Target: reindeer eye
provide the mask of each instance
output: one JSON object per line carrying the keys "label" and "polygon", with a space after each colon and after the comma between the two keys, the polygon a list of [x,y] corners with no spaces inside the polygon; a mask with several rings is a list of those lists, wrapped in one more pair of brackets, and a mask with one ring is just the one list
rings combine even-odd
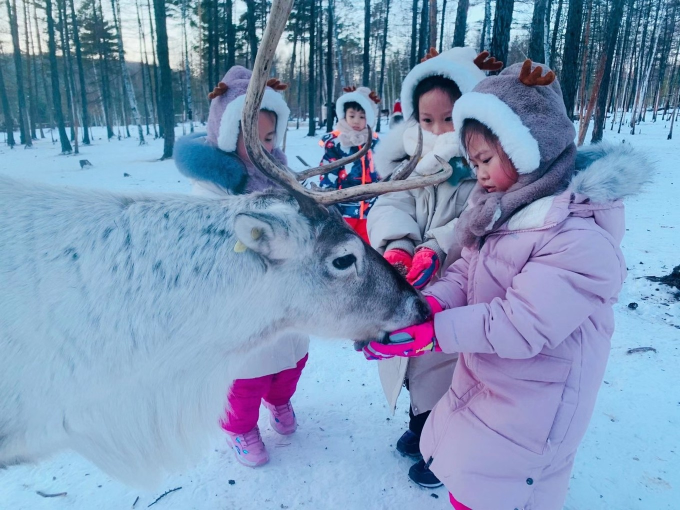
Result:
{"label": "reindeer eye", "polygon": [[352,266],[356,262],[356,258],[354,254],[350,254],[334,259],[332,263],[335,268],[339,270],[345,270]]}

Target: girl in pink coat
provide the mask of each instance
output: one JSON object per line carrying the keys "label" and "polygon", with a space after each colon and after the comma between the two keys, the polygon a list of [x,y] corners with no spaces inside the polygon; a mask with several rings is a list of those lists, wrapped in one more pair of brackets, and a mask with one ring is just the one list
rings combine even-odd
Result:
{"label": "girl in pink coat", "polygon": [[527,60],[483,81],[456,102],[453,113],[454,126],[479,181],[457,226],[464,248],[461,259],[451,265],[443,277],[425,290],[433,312],[431,321],[391,333],[386,343],[371,342],[363,351],[370,360],[396,356],[416,356],[429,351],[460,352],[450,389],[434,408],[425,425],[420,445],[425,461],[450,492],[453,508],[481,510],[557,510],[563,508],[575,455],[588,426],[607,363],[614,326],[613,307],[626,275],[626,265],[619,245],[625,231],[622,198],[639,190],[649,165],[627,145],[615,147],[593,146],[578,152],[574,144],[574,128],[565,111],[561,90],[553,75]]}

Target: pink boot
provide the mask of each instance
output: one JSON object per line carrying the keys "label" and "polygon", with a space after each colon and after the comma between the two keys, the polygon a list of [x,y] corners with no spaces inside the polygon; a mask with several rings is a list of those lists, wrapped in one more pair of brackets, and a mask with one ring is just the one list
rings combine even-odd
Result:
{"label": "pink boot", "polygon": [[259,429],[256,425],[252,430],[244,434],[240,434],[232,433],[227,431],[227,443],[231,446],[235,453],[236,459],[242,464],[249,467],[257,467],[266,464],[269,460],[269,456],[261,437]]}
{"label": "pink boot", "polygon": [[283,405],[275,406],[265,401],[264,404],[271,414],[270,419],[270,423],[276,432],[282,435],[289,435],[295,432],[297,427],[297,423],[295,414],[292,405],[290,401]]}

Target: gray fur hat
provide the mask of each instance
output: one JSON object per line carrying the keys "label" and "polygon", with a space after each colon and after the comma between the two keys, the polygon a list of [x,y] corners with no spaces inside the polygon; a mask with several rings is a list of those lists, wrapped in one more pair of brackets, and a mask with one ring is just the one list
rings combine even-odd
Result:
{"label": "gray fur hat", "polygon": [[[566,188],[575,168],[576,148],[574,143],[575,129],[567,114],[562,97],[561,89],[552,70],[544,74],[541,65],[527,60],[522,64],[514,64],[495,76],[490,77],[481,82],[469,93],[462,96],[454,105],[453,120],[455,131],[461,135],[465,120],[474,119],[485,125],[497,136],[502,147],[514,165],[519,175],[518,181],[506,191],[487,193],[479,184],[472,192],[466,212],[461,216],[458,227],[464,245],[471,246],[483,236],[497,229],[520,208],[539,199],[562,191]],[[461,139],[461,146],[465,147],[465,141]]]}

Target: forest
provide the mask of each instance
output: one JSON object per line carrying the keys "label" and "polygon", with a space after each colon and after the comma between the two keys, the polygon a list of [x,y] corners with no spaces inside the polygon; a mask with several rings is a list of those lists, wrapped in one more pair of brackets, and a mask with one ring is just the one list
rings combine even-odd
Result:
{"label": "forest", "polygon": [[[382,99],[381,110],[387,115],[398,98],[403,77],[433,47],[439,51],[465,45],[486,51],[507,65],[529,58],[556,70],[568,112],[579,122],[578,144],[600,142],[606,129],[635,134],[639,121],[668,120],[667,138],[671,140],[680,93],[678,18],[679,0],[460,0],[456,3],[445,0],[355,0],[339,3],[334,0],[297,0],[271,74],[289,84],[285,97],[291,108],[291,127],[307,129],[310,136],[331,129],[334,120],[333,103],[346,85],[369,85]],[[265,0],[4,0],[0,10],[0,143],[30,147],[34,139],[50,137],[64,153],[78,152],[79,146],[92,143],[92,126],[105,126],[108,138],[135,137],[142,145],[149,138],[164,138],[163,160],[172,156],[176,126],[181,123],[186,132],[207,119],[209,104],[207,96],[231,65],[252,66],[271,5]],[[586,141],[586,133],[592,124],[592,137]]]}

